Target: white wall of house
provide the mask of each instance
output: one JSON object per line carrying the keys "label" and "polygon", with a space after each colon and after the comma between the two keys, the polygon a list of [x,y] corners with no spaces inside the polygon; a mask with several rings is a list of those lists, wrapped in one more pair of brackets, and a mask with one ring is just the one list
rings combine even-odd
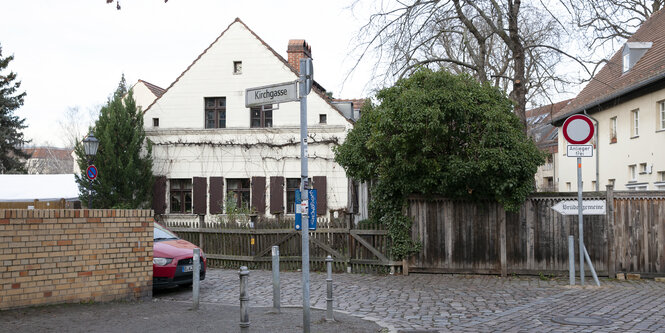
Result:
{"label": "white wall of house", "polygon": [[[599,180],[600,190],[604,190],[606,185],[613,179],[615,188],[619,190],[665,190],[665,155],[663,148],[665,144],[665,130],[661,110],[661,103],[665,103],[665,88],[590,115],[598,121],[598,142],[594,154],[599,154]],[[577,181],[576,158],[565,156],[567,144],[559,127],[559,191],[577,191]],[[583,191],[589,191],[595,190],[593,183],[596,178],[596,157],[591,158],[582,158],[583,182]],[[630,128],[634,126],[632,113],[633,109],[639,111],[638,135]],[[616,116],[616,142],[612,142],[610,134],[610,122]],[[629,170],[632,165],[636,168],[634,178]],[[567,183],[572,184],[568,190]]]}
{"label": "white wall of house", "polygon": [[141,107],[141,110],[145,111],[151,103],[155,100],[156,96],[150,90],[141,80],[134,85],[131,89],[133,93],[134,100],[136,101],[137,107]]}
{"label": "white wall of house", "polygon": [[[245,107],[245,89],[265,85],[296,80],[298,76],[265,45],[243,23],[235,22],[168,88],[166,92],[149,107],[144,115],[146,135],[153,143],[154,175],[163,175],[170,179],[200,177],[224,177],[224,193],[226,193],[226,180],[237,178],[266,177],[266,187],[270,186],[269,177],[300,178],[300,160],[299,135],[300,112],[298,101],[274,105],[272,116],[273,127],[261,128],[250,128],[250,109]],[[312,90],[308,97],[309,157],[309,177],[325,176],[327,180],[327,194],[328,210],[344,209],[348,204],[348,180],[342,167],[335,163],[332,148],[337,144],[341,144],[353,125],[323,98]],[[205,97],[226,97],[226,128],[205,128],[205,108],[204,101]],[[234,62],[242,61],[242,72],[234,73]],[[270,206],[270,189],[266,188],[266,206]],[[153,127],[153,118],[159,118],[159,127]],[[326,123],[320,123],[321,115],[325,115]],[[266,207],[266,214],[271,210]]]}

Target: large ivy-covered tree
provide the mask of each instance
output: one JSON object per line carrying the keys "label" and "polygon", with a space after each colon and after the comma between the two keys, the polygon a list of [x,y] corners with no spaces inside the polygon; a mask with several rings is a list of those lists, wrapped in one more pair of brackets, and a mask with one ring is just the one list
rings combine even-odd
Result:
{"label": "large ivy-covered tree", "polygon": [[[146,139],[143,124],[142,112],[137,106],[131,90],[128,91],[124,76],[123,76],[114,94],[101,109],[99,118],[96,122],[92,132],[99,141],[99,147],[93,163],[98,168],[98,176],[92,183],[92,200],[94,208],[145,208],[150,206],[153,180],[152,173],[152,150],[150,142]],[[84,173],[76,176],[82,202],[88,202],[88,190],[89,182]],[[86,170],[88,163],[81,141],[76,146],[77,162],[81,170]]]}
{"label": "large ivy-covered tree", "polygon": [[400,80],[392,87],[379,91],[377,95],[378,105],[366,105],[360,119],[343,144],[336,149],[336,161],[345,168],[349,176],[362,181],[373,181],[370,217],[388,226],[392,244],[393,257],[399,258],[415,251],[418,246],[410,238],[411,221],[401,213],[409,194],[440,195],[455,199],[497,201],[510,211],[518,210],[521,204],[534,187],[534,175],[538,167],[545,160],[534,144],[524,133],[520,120],[512,111],[513,105],[503,92],[487,83],[481,84],[469,75],[454,75],[444,70],[435,72],[427,69],[420,69],[408,78]]}
{"label": "large ivy-covered tree", "polygon": [[11,173],[26,173],[25,163],[21,160],[31,157],[21,149],[24,144],[30,141],[25,139],[21,130],[27,127],[24,123],[26,119],[21,119],[12,113],[23,105],[26,92],[18,92],[21,82],[16,80],[16,73],[12,72],[6,73],[9,63],[13,60],[13,56],[2,57],[2,47],[0,44],[0,174]]}

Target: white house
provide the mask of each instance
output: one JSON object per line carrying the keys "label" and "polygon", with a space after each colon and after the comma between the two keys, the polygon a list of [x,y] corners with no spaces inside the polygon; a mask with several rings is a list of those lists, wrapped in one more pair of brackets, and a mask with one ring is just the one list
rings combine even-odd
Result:
{"label": "white house", "polygon": [[[259,215],[294,214],[294,191],[300,185],[300,118],[298,101],[249,109],[245,107],[245,88],[298,80],[299,58],[311,57],[311,47],[303,40],[290,40],[287,51],[287,61],[237,18],[210,46],[201,53],[166,90],[156,90],[143,83],[140,88],[148,88],[157,98],[144,109],[144,121],[147,138],[153,142],[154,173],[157,177],[155,186],[153,207],[156,214],[164,214],[165,218],[190,220],[204,215],[207,219],[224,211],[223,205],[229,199],[241,206],[249,207]],[[332,148],[342,143],[354,123],[334,106],[319,83],[315,83],[308,97],[308,126],[309,176],[318,194],[317,213],[323,216],[349,210],[351,186],[343,168],[335,162]],[[134,93],[138,100],[144,93]]]}
{"label": "white house", "polygon": [[[560,127],[566,118],[574,114],[586,113],[592,118],[596,128],[596,135],[592,143],[595,147],[594,158],[582,158],[583,191],[604,190],[606,185],[613,184],[617,190],[665,190],[665,155],[663,147],[665,143],[665,33],[665,10],[660,10],[653,14],[609,61],[574,99],[554,117],[553,124]],[[558,184],[559,191],[577,191],[577,173],[576,158],[566,156],[566,142],[560,132],[558,148],[559,159]]]}

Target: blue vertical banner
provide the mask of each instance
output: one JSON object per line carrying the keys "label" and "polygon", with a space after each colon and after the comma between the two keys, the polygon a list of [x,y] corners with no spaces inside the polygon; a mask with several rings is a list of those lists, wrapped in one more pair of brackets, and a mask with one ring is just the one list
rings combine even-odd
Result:
{"label": "blue vertical banner", "polygon": [[308,192],[308,226],[309,230],[316,230],[317,224],[317,213],[316,209],[317,203],[317,190],[315,189],[309,189]]}
{"label": "blue vertical banner", "polygon": [[302,230],[302,224],[301,203],[301,193],[299,189],[295,190],[295,230],[300,231],[298,230]]}

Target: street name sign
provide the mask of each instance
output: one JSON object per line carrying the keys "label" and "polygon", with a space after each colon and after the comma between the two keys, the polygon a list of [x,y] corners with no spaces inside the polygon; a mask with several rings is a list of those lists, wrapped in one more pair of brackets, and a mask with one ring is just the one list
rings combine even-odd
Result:
{"label": "street name sign", "polygon": [[245,90],[245,106],[250,107],[271,104],[275,104],[287,102],[298,101],[298,90],[297,92],[298,81],[287,82],[281,83],[258,87],[249,88]]}
{"label": "street name sign", "polygon": [[[602,200],[582,200],[582,209],[583,215],[606,215],[606,201]],[[579,209],[577,200],[565,200],[559,202],[550,208],[563,215],[577,215]]]}
{"label": "street name sign", "polygon": [[570,157],[593,157],[593,145],[568,145],[567,148],[567,156]]}

